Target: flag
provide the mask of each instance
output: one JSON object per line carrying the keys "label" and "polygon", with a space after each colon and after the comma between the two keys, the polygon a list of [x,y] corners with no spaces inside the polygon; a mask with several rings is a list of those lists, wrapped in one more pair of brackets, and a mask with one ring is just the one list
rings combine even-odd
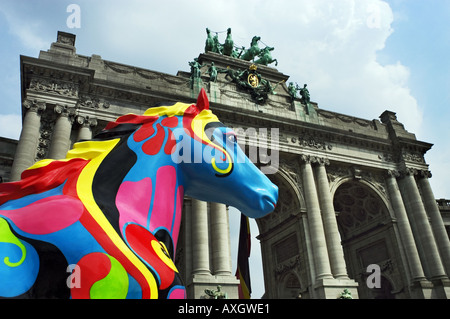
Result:
{"label": "flag", "polygon": [[248,217],[241,213],[240,230],[239,238],[238,257],[237,263],[236,278],[240,280],[239,289],[239,299],[250,299],[251,293],[250,273],[249,266],[249,261],[251,244],[250,229],[249,221]]}

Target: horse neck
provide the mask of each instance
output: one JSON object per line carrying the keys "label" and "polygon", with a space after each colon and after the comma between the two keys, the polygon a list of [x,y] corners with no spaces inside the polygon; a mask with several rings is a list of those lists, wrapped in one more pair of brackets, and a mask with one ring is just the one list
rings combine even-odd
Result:
{"label": "horse neck", "polygon": [[120,230],[128,223],[135,223],[141,225],[155,234],[160,229],[166,230],[170,235],[175,246],[177,241],[182,212],[184,192],[184,187],[182,181],[179,177],[178,167],[172,160],[170,156],[156,156],[142,155],[146,158],[142,162],[138,159],[136,163],[129,171],[126,177],[120,186],[116,198],[116,204],[120,213],[119,222]]}

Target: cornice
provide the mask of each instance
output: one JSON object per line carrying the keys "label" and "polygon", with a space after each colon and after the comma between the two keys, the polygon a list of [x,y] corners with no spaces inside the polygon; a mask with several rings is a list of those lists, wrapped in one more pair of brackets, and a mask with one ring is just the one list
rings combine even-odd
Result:
{"label": "cornice", "polygon": [[43,75],[43,71],[46,70],[46,74],[47,74],[53,77],[56,77],[62,73],[66,73],[71,75],[72,80],[76,79],[76,76],[85,77],[93,77],[95,73],[95,70],[84,67],[77,66],[65,63],[60,63],[43,59],[20,55],[20,61],[22,74],[24,70],[24,67],[28,67],[32,71],[34,75]]}

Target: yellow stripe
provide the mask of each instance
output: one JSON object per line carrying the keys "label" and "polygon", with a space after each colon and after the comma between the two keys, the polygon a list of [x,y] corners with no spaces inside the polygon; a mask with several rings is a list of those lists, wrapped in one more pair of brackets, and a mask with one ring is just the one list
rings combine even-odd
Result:
{"label": "yellow stripe", "polygon": [[214,144],[210,140],[207,136],[205,130],[206,125],[211,122],[220,122],[216,115],[215,115],[209,110],[204,110],[198,114],[192,122],[191,126],[194,133],[196,135],[200,138],[206,142],[211,146],[223,152],[229,161],[227,168],[221,169],[217,166],[215,157],[211,158],[211,163],[215,171],[221,174],[226,174],[230,172],[232,168],[232,161],[231,157],[225,149]]}
{"label": "yellow stripe", "polygon": [[241,286],[242,294],[243,292],[244,299],[249,299],[251,298],[248,287],[247,286],[240,270],[239,268],[239,277]]}
{"label": "yellow stripe", "polygon": [[188,108],[193,104],[187,104],[179,102],[178,102],[171,106],[163,106],[151,108],[147,109],[144,113],[145,116],[162,116],[167,115],[168,117],[175,116],[183,116],[187,108]]}
{"label": "yellow stripe", "polygon": [[[120,140],[121,139],[113,139],[115,140],[101,141],[91,141],[80,143],[79,148],[91,147],[91,152],[83,152],[83,158],[93,156],[90,161],[83,170],[80,175],[77,184],[77,192],[79,197],[90,213],[95,220],[110,238],[113,242],[135,266],[136,266],[146,279],[150,289],[152,298],[158,298],[158,289],[155,279],[148,269],[128,247],[110,224],[97,204],[92,193],[92,185],[94,176],[98,168],[104,159]],[[74,156],[79,157],[79,153],[75,151],[67,156]],[[102,152],[97,151],[102,150]]]}

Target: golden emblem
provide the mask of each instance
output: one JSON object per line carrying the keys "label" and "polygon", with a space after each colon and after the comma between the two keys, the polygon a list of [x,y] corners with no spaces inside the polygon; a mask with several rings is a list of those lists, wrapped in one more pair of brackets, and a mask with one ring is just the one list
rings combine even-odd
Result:
{"label": "golden emblem", "polygon": [[248,75],[248,82],[251,86],[255,88],[258,87],[259,83],[259,80],[256,74],[251,73],[251,74]]}
{"label": "golden emblem", "polygon": [[247,80],[248,84],[254,88],[258,87],[259,85],[259,79],[257,74],[255,73],[257,69],[257,67],[255,64],[251,64],[253,65],[250,65],[249,70],[252,72],[250,73],[249,74]]}

